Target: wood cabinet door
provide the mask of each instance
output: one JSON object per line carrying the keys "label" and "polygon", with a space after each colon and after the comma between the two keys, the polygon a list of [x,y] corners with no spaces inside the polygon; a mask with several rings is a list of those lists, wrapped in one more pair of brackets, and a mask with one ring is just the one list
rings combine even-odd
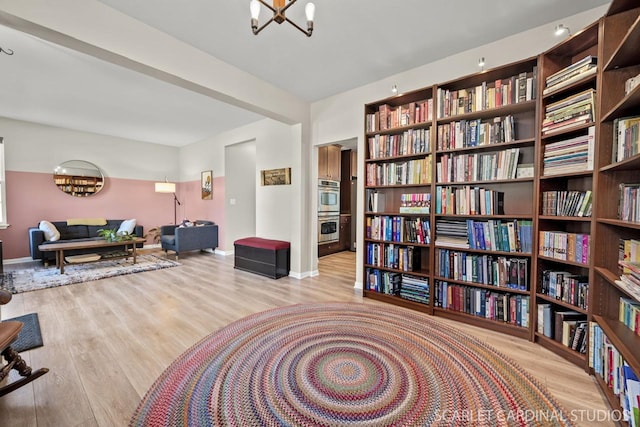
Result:
{"label": "wood cabinet door", "polygon": [[341,147],[338,145],[329,145],[327,153],[327,174],[329,179],[336,180],[340,180],[341,152]]}

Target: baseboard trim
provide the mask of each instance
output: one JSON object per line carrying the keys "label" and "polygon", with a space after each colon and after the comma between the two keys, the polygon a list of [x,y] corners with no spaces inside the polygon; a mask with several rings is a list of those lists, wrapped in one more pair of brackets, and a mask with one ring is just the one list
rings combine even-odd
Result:
{"label": "baseboard trim", "polygon": [[214,253],[218,255],[225,256],[229,256],[234,254],[234,252],[233,250],[229,251],[224,251],[219,249],[215,249]]}
{"label": "baseboard trim", "polygon": [[40,262],[40,260],[34,260],[30,257],[24,257],[20,258],[8,259],[3,260],[3,264],[15,264],[31,262]]}
{"label": "baseboard trim", "polygon": [[363,288],[363,283],[358,281],[354,282],[354,289],[358,289],[362,290]]}
{"label": "baseboard trim", "polygon": [[289,277],[291,277],[300,280],[310,277],[317,276],[318,274],[317,270],[315,271],[310,271],[299,273],[301,272],[291,272],[290,270]]}

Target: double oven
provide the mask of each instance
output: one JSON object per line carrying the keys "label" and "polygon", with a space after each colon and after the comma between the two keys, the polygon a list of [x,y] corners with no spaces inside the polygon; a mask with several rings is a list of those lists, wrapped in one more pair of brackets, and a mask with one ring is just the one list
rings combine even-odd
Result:
{"label": "double oven", "polygon": [[340,181],[320,179],[318,185],[318,243],[323,244],[335,242],[339,241],[340,201]]}

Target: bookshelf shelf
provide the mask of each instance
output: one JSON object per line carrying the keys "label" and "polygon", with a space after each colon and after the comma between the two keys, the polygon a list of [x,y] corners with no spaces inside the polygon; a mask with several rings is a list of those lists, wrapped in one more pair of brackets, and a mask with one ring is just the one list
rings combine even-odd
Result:
{"label": "bookshelf shelf", "polygon": [[625,221],[617,219],[599,218],[598,217],[597,222],[602,224],[606,224],[618,227],[622,227],[631,229],[640,230],[640,223],[634,222]]}
{"label": "bookshelf shelf", "polygon": [[586,222],[584,223],[591,222],[591,217],[564,216],[555,216],[543,215],[539,215],[538,218],[539,220],[556,221],[567,222],[565,221]]}
{"label": "bookshelf shelf", "polygon": [[365,264],[365,267],[372,269],[395,273],[406,274],[417,276],[427,277],[431,275],[427,270],[415,270],[411,271],[392,268],[388,267],[372,265],[373,264]]}
{"label": "bookshelf shelf", "polygon": [[451,246],[436,244],[436,249],[457,250],[471,253],[484,254],[488,254],[502,256],[530,257],[533,255],[531,253],[517,252],[513,252],[495,251],[476,249],[466,248],[462,248],[454,246]]}
{"label": "bookshelf shelf", "polygon": [[577,172],[561,174],[545,175],[539,177],[539,180],[555,180],[571,178],[590,177],[592,176],[593,172],[591,171],[580,171],[582,172]]}
{"label": "bookshelf shelf", "polygon": [[430,153],[418,153],[403,155],[386,157],[374,158],[366,159],[365,162],[368,163],[391,162],[401,160],[409,160],[419,158],[424,158],[425,155]]}
{"label": "bookshelf shelf", "polygon": [[434,314],[442,317],[460,321],[473,325],[500,332],[524,339],[529,339],[529,332],[527,328],[521,327],[500,321],[492,320],[466,313],[438,307],[433,307]]}
{"label": "bookshelf shelf", "polygon": [[460,186],[465,185],[477,186],[479,185],[502,184],[513,184],[521,182],[524,183],[532,183],[534,180],[534,178],[517,178],[515,179],[500,179],[490,180],[468,181],[460,181],[448,182],[444,181],[436,183],[439,185],[445,186],[451,186],[456,185]]}
{"label": "bookshelf shelf", "polygon": [[393,185],[367,185],[366,184],[365,189],[370,189],[374,190],[379,189],[389,189],[396,188],[405,189],[409,189],[413,187],[428,187],[432,185],[431,183],[424,183],[422,184],[415,184]]}
{"label": "bookshelf shelf", "polygon": [[365,290],[364,295],[365,297],[384,302],[418,311],[423,312],[429,314],[433,314],[433,310],[430,305],[405,299],[394,295],[390,295],[384,294],[377,292]]}
{"label": "bookshelf shelf", "polygon": [[561,306],[570,310],[576,311],[582,313],[586,315],[588,314],[588,310],[582,308],[547,295],[542,293],[537,293],[537,298],[556,305]]}
{"label": "bookshelf shelf", "polygon": [[614,106],[602,117],[601,121],[608,121],[625,116],[637,114],[637,106],[640,102],[640,86],[638,86],[628,94],[618,101],[618,103]]}
{"label": "bookshelf shelf", "polygon": [[570,348],[555,340],[548,337],[543,334],[536,332],[535,337],[536,342],[555,353],[560,355],[566,359],[577,365],[582,365],[586,364],[587,359],[586,355],[579,352]]}
{"label": "bookshelf shelf", "polygon": [[629,171],[637,171],[640,167],[640,153],[624,160],[604,166],[599,169],[600,172],[606,172]]}
{"label": "bookshelf shelf", "polygon": [[554,139],[560,136],[566,136],[583,131],[594,125],[594,121],[582,124],[576,125],[569,128],[548,133],[541,135],[541,139],[546,142],[545,140]]}
{"label": "bookshelf shelf", "polygon": [[[520,215],[511,215],[513,214],[505,215],[474,215],[452,214],[435,214],[435,218],[458,218],[480,220],[486,219],[503,220],[518,220],[516,219],[531,220],[533,215],[524,214]],[[456,185],[455,183],[450,185]],[[464,185],[463,183],[458,185]]]}
{"label": "bookshelf shelf", "polygon": [[422,122],[416,123],[409,125],[401,126],[389,129],[374,131],[370,131],[366,132],[366,137],[374,137],[377,135],[393,135],[403,133],[406,131],[417,129],[427,129],[432,126],[431,120],[426,122]]}
{"label": "bookshelf shelf", "polygon": [[522,139],[509,142],[496,143],[490,144],[480,145],[471,147],[467,147],[452,149],[448,149],[436,150],[436,154],[441,154],[463,152],[470,152],[486,150],[492,150],[522,146],[533,146],[536,140],[532,138],[528,138],[526,139]]}
{"label": "bookshelf shelf", "polygon": [[549,262],[561,264],[573,266],[587,268],[589,267],[589,264],[585,264],[571,261],[548,257],[540,255],[537,256],[538,260],[547,261]]}
{"label": "bookshelf shelf", "polygon": [[441,276],[434,276],[434,280],[439,280],[445,282],[467,286],[469,287],[486,289],[492,291],[504,293],[508,293],[524,295],[528,295],[531,293],[528,291],[499,286],[487,285],[475,282],[471,282],[459,280],[452,279]]}

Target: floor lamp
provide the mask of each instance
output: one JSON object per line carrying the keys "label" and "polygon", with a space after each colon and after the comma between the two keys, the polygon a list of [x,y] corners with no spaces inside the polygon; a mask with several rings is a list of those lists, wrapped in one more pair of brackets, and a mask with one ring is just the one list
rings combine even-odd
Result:
{"label": "floor lamp", "polygon": [[174,224],[178,225],[177,224],[177,206],[181,204],[177,197],[175,193],[176,185],[175,183],[165,182],[155,182],[155,192],[160,193],[172,193],[174,197]]}

